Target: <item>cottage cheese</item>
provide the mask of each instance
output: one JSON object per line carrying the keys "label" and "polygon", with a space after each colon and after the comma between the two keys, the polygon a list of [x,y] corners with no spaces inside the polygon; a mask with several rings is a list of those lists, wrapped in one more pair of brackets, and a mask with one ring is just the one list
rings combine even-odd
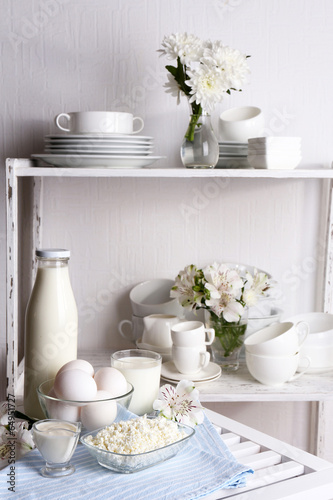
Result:
{"label": "cottage cheese", "polygon": [[138,454],[147,452],[161,448],[180,440],[186,436],[185,432],[178,429],[177,423],[162,417],[158,417],[153,419],[149,419],[145,416],[115,423],[99,431],[95,437],[91,435],[87,436],[85,442],[100,449],[121,454]]}

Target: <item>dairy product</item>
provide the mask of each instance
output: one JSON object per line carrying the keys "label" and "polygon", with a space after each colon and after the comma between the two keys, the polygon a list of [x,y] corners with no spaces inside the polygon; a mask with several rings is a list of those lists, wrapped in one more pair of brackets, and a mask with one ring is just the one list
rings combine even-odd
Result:
{"label": "dairy product", "polygon": [[132,384],[134,388],[132,399],[128,410],[138,415],[142,415],[149,413],[153,410],[153,402],[158,396],[160,383],[161,363],[161,358],[158,360],[150,357],[140,356],[130,356],[117,359],[112,359],[112,365],[125,375],[126,380]]}
{"label": "dairy product", "polygon": [[70,461],[79,437],[80,429],[77,424],[64,421],[54,421],[50,420],[36,423],[33,428],[33,439],[36,445],[36,446],[47,463],[52,464],[62,464]]}
{"label": "dairy product", "polygon": [[121,454],[138,454],[147,452],[164,447],[182,439],[186,435],[183,431],[179,430],[176,422],[167,419],[163,417],[158,417],[153,419],[149,419],[145,416],[142,417],[118,422],[106,427],[97,433],[95,437],[91,435],[87,436],[85,440],[88,444],[95,446],[101,449]]}
{"label": "dairy product", "polygon": [[29,416],[41,419],[45,417],[40,407],[36,390],[41,383],[48,379],[54,378],[59,369],[67,362],[77,358],[77,342],[78,316],[76,304],[70,281],[68,269],[68,258],[40,258],[38,262],[38,267],[36,279],[26,311],[25,326],[25,333],[24,404],[25,411]]}

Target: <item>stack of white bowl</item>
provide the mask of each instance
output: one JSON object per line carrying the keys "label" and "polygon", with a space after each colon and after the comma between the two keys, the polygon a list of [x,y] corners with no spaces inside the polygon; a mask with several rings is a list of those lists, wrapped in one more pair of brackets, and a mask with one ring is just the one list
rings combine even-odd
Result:
{"label": "stack of white bowl", "polygon": [[[274,386],[279,386],[286,382],[294,380],[299,377],[309,369],[312,360],[306,356],[300,357],[299,351],[309,332],[308,324],[303,321],[297,323],[287,322],[276,323],[258,331],[247,338],[244,343],[245,347],[245,355],[247,367],[251,375],[258,381],[265,385]],[[301,366],[304,368],[295,376],[296,371]]]}
{"label": "stack of white bowl", "polygon": [[253,168],[264,169],[293,169],[297,167],[301,160],[301,137],[271,137],[266,137],[248,138],[248,162]]}

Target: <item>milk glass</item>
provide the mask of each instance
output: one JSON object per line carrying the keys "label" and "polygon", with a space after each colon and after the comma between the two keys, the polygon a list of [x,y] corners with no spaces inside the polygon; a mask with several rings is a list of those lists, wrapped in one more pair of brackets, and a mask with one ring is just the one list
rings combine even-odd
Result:
{"label": "milk glass", "polygon": [[67,362],[77,358],[78,312],[70,281],[68,266],[70,254],[69,250],[55,249],[35,250],[38,265],[35,283],[27,307],[25,321],[25,355],[24,378],[24,405],[25,413],[32,417],[40,419],[46,418],[38,402],[37,389],[42,382],[54,378],[58,370]]}
{"label": "milk glass", "polygon": [[161,364],[162,359],[161,355],[152,351],[137,349],[131,349],[114,352],[111,356],[111,366],[121,371],[127,380],[133,385],[134,389],[133,395],[128,410],[137,415],[142,415],[153,412],[153,402],[158,396],[160,384]]}

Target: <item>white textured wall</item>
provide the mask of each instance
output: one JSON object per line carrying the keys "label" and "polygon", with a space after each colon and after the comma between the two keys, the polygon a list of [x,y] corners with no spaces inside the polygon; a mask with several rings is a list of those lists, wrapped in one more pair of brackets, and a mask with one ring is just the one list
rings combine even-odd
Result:
{"label": "white textured wall", "polygon": [[[187,122],[187,102],[177,107],[174,99],[163,92],[163,84],[166,79],[165,61],[156,52],[164,35],[179,31],[192,32],[203,38],[218,39],[250,55],[251,79],[242,92],[229,97],[214,111],[213,120],[215,125],[219,113],[229,107],[247,104],[259,105],[265,113],[267,134],[302,136],[303,167],[329,166],[332,159],[331,89],[332,85],[333,1],[327,0],[127,0],[3,0],[0,7],[1,88],[0,143],[3,160],[7,157],[29,157],[31,153],[42,152],[44,135],[55,131],[52,118],[61,111],[94,110],[130,110],[146,119],[144,133],[155,137],[156,153],[168,156],[158,165],[180,167],[179,147]],[[127,347],[117,332],[118,320],[131,316],[127,293],[135,282],[154,277],[174,277],[181,268],[192,262],[201,265],[217,260],[234,261],[255,265],[269,271],[280,282],[286,315],[320,308],[322,257],[324,235],[319,218],[322,196],[319,182],[230,179],[224,183],[203,180],[160,180],[146,179],[84,180],[55,178],[45,181],[43,242],[45,246],[63,246],[72,249],[71,277],[80,312],[80,346],[86,349]],[[285,405],[250,404],[222,405],[221,411],[305,448],[309,447],[309,405],[300,403]],[[1,347],[5,342],[5,204],[4,165],[1,170],[0,267],[0,313]]]}

